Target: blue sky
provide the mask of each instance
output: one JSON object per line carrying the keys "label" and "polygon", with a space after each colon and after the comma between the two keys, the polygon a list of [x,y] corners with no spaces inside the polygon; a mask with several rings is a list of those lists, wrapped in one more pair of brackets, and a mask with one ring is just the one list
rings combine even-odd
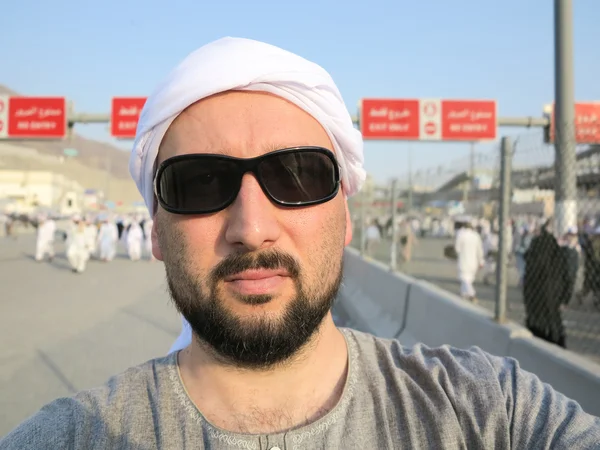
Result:
{"label": "blue sky", "polygon": [[[0,17],[0,82],[26,95],[63,95],[72,100],[78,112],[108,112],[111,97],[122,95],[147,95],[167,72],[191,51],[208,42],[227,35],[259,39],[293,51],[324,66],[337,82],[350,111],[354,112],[361,97],[399,97],[480,98],[497,99],[499,116],[541,116],[543,105],[553,100],[553,0],[454,0],[329,1],[325,0],[280,1],[268,0],[236,1],[169,0],[105,0],[98,2],[75,0],[19,0],[5,2]],[[440,166],[451,167],[467,160],[469,144],[398,143],[366,142],[366,169],[379,180],[406,175],[409,150],[414,170]],[[574,4],[576,100],[600,100],[600,61],[598,44],[600,40],[600,0],[576,0]],[[548,153],[537,134],[521,129],[501,129],[500,134],[529,134],[530,153]],[[77,133],[110,141],[105,125],[78,125]],[[495,144],[478,144],[477,151],[490,153]]]}

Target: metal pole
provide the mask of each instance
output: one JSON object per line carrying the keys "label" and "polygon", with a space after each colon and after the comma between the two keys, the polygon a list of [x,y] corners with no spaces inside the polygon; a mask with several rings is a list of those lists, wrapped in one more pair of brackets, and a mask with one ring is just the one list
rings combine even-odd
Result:
{"label": "metal pole", "polygon": [[495,320],[501,324],[506,321],[507,284],[508,281],[507,276],[508,251],[510,243],[508,241],[508,221],[510,217],[511,189],[512,143],[509,137],[503,137],[501,143],[500,192],[499,225],[499,237],[498,256],[496,270],[495,312]]}
{"label": "metal pole", "polygon": [[475,190],[475,176],[476,178],[475,169],[475,143],[471,141],[470,148],[470,168],[469,173],[470,171],[470,190],[473,191]]}
{"label": "metal pole", "polygon": [[360,252],[361,256],[364,256],[366,251],[366,238],[365,234],[366,226],[366,190],[365,186],[363,186],[360,197],[361,204],[360,205]]}
{"label": "metal pole", "polygon": [[110,195],[111,173],[111,161],[110,152],[106,150],[106,184],[105,188],[106,190],[104,198],[105,204],[106,204],[109,199]]}
{"label": "metal pole", "polygon": [[391,223],[392,237],[390,257],[390,269],[394,272],[397,268],[397,240],[396,217],[397,213],[398,193],[398,180],[393,178],[391,185]]}
{"label": "metal pole", "polygon": [[568,227],[576,225],[577,213],[576,156],[574,90],[573,61],[573,21],[572,0],[555,0],[554,5],[555,33],[555,169],[556,176],[555,187],[555,231],[559,237],[564,234]]}

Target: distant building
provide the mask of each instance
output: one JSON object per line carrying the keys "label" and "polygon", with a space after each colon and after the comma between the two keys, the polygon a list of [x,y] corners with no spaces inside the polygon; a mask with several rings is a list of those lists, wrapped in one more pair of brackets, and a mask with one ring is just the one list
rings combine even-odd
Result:
{"label": "distant building", "polygon": [[87,211],[100,209],[105,203],[105,196],[103,191],[95,189],[86,189],[83,194],[82,204],[83,210]]}
{"label": "distant building", "polygon": [[47,171],[0,170],[0,200],[11,203],[18,212],[29,213],[41,208],[50,209],[62,214],[70,214],[82,212],[82,203],[84,191],[83,187],[75,181],[67,179],[65,176]]}

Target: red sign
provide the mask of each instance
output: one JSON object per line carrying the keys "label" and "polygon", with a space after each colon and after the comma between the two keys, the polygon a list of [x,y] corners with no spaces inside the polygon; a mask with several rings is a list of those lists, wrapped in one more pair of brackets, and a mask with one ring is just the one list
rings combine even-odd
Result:
{"label": "red sign", "polygon": [[492,140],[496,139],[497,128],[496,101],[474,100],[442,100],[442,140],[452,140],[471,141]]}
{"label": "red sign", "polygon": [[[579,144],[600,144],[600,102],[590,102],[586,103],[575,103],[575,126],[576,142]],[[555,136],[555,125],[554,108],[552,108],[550,131],[550,142],[554,142]]]}
{"label": "red sign", "polygon": [[66,137],[67,127],[67,103],[65,97],[8,97],[6,101],[1,101],[2,107],[0,114],[4,116],[1,120],[0,136],[8,138],[33,139],[60,139]]}
{"label": "red sign", "polygon": [[476,141],[496,139],[497,131],[497,123],[496,102],[484,100],[397,99],[362,99],[360,125],[364,139],[411,140],[419,140]]}
{"label": "red sign", "polygon": [[419,100],[370,99],[363,99],[361,106],[361,118],[360,122],[361,130],[364,139],[419,139]]}
{"label": "red sign", "polygon": [[111,136],[123,139],[131,139],[135,138],[137,126],[142,109],[146,101],[147,97],[116,97],[112,99],[111,116]]}

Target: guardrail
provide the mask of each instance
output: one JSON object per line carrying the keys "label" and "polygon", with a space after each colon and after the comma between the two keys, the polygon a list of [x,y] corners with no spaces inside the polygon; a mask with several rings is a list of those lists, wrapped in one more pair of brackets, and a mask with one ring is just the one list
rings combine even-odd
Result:
{"label": "guardrail", "polygon": [[431,284],[391,270],[384,264],[361,257],[358,251],[352,248],[346,248],[344,264],[344,279],[338,300],[338,305],[356,328],[384,338],[397,338],[403,345],[411,346],[418,342],[433,347],[445,344],[460,348],[476,346],[493,355],[513,357],[518,360],[522,368],[536,374],[543,381],[552,385],[555,389],[580,403],[587,412],[600,416],[600,366],[572,352],[550,344],[533,336],[527,329],[515,323],[499,324],[493,320],[493,315],[486,309],[466,302],[459,297]]}

